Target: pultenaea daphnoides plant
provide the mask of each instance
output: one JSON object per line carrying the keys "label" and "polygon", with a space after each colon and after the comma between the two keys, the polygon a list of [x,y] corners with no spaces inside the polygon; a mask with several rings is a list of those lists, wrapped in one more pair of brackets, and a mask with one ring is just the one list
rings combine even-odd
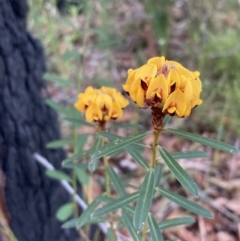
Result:
{"label": "pultenaea daphnoides plant", "polygon": [[[151,212],[152,197],[162,196],[176,203],[189,211],[207,218],[213,218],[213,214],[207,209],[196,203],[165,188],[165,183],[161,181],[163,170],[166,166],[185,189],[191,194],[197,196],[199,191],[197,185],[191,177],[178,163],[175,159],[184,158],[192,158],[207,157],[206,153],[202,151],[189,151],[170,153],[158,144],[160,135],[164,131],[180,137],[212,147],[219,150],[234,153],[238,152],[233,146],[208,138],[182,131],[166,128],[166,124],[169,117],[174,116],[181,118],[189,116],[193,108],[203,103],[200,97],[202,90],[202,85],[199,72],[189,70],[177,62],[167,60],[163,57],[155,57],[148,60],[146,64],[136,69],[129,69],[127,81],[122,87],[139,108],[151,108],[152,112],[153,141],[151,146],[141,143],[141,140],[151,132],[140,132],[124,137],[106,131],[106,122],[121,117],[124,109],[130,102],[115,89],[107,87],[96,89],[89,87],[84,92],[79,94],[75,107],[81,112],[85,112],[85,117],[88,122],[96,121],[97,125],[96,142],[91,149],[83,152],[91,157],[87,167],[92,173],[99,167],[99,160],[103,160],[104,165],[106,193],[96,198],[78,218],[67,222],[62,226],[66,228],[73,227],[81,228],[84,224],[106,222],[110,224],[108,235],[108,240],[120,240],[117,222],[126,227],[134,240],[147,240],[149,234],[154,241],[164,240],[162,233],[164,229],[179,225],[188,225],[194,223],[194,218],[189,216],[179,217],[166,220],[157,220]],[[134,161],[144,169],[146,174],[141,185],[136,187],[136,192],[128,194],[120,174],[117,174],[108,161],[109,157],[126,151],[131,155]],[[84,156],[80,153],[64,161],[62,166],[82,163],[79,157]],[[151,160],[146,160],[141,152],[143,148],[151,148]],[[111,181],[119,197],[112,198],[112,188]],[[114,211],[121,208],[121,216]],[[106,203],[99,207],[102,202]]]}

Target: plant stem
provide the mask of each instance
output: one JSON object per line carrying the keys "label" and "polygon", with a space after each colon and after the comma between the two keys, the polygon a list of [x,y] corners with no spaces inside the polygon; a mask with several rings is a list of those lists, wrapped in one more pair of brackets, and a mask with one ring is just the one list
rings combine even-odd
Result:
{"label": "plant stem", "polygon": [[[105,186],[106,192],[108,197],[111,197],[111,190],[110,179],[109,175],[107,171],[107,168],[109,164],[108,162],[108,158],[107,156],[103,156],[104,167],[105,177]],[[110,218],[109,222],[111,227],[111,239],[112,241],[116,241],[115,232],[113,223],[114,221],[114,217],[113,213],[110,213]],[[103,137],[103,147],[105,144],[105,140]]]}
{"label": "plant stem", "polygon": [[147,235],[148,225],[147,221],[146,221],[143,228],[141,241],[145,241],[147,239]]}
{"label": "plant stem", "polygon": [[158,148],[156,148],[158,144],[159,137],[161,132],[160,130],[154,130],[153,134],[153,138],[152,153],[152,162],[151,164],[152,168],[155,168],[157,162],[156,153],[156,149]]}

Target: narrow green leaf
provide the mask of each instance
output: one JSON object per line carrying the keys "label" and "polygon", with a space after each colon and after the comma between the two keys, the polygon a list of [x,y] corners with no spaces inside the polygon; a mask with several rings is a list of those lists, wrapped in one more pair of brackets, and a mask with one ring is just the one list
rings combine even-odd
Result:
{"label": "narrow green leaf", "polygon": [[155,172],[154,176],[155,178],[155,184],[154,185],[155,187],[160,185],[160,181],[162,176],[163,166],[159,164],[157,164],[154,170]]}
{"label": "narrow green leaf", "polygon": [[76,228],[76,226],[78,222],[78,218],[74,218],[76,219],[72,219],[66,222],[62,225],[62,228],[68,228],[66,229],[71,228]]}
{"label": "narrow green leaf", "polygon": [[46,99],[45,101],[47,105],[54,109],[55,110],[66,115],[69,114],[70,110],[69,108],[61,106],[61,105],[50,99]]}
{"label": "narrow green leaf", "polygon": [[124,187],[122,183],[122,182],[119,177],[115,172],[111,166],[108,166],[107,169],[107,171],[109,175],[111,180],[116,188],[117,191],[120,196],[125,196],[126,194]]}
{"label": "narrow green leaf", "polygon": [[110,140],[114,140],[124,138],[124,137],[116,135],[116,134],[106,131],[100,131],[102,132],[98,132],[98,135],[102,136]]}
{"label": "narrow green leaf", "polygon": [[78,127],[79,126],[85,126],[94,127],[94,125],[86,121],[79,117],[78,118],[76,117],[65,117],[67,118],[62,118],[65,120],[71,123],[72,124],[73,124]]}
{"label": "narrow green leaf", "polygon": [[84,185],[87,185],[89,182],[89,177],[86,171],[86,170],[79,168],[74,169],[75,173],[76,171],[77,178],[79,182],[80,183]]}
{"label": "narrow green leaf", "polygon": [[65,180],[69,182],[71,182],[72,181],[70,177],[66,174],[63,172],[55,170],[46,170],[45,173],[47,176],[53,179],[58,180]]}
{"label": "narrow green leaf", "polygon": [[139,235],[136,231],[133,225],[133,221],[132,218],[125,209],[125,207],[122,211],[122,214],[125,225],[128,229],[134,241],[139,241],[141,240]]}
{"label": "narrow green leaf", "polygon": [[133,224],[137,231],[141,230],[146,220],[151,206],[154,188],[154,180],[155,182],[154,175],[154,171],[151,167],[151,169],[149,169],[142,184],[139,194],[139,196],[134,213]]}
{"label": "narrow green leaf", "polygon": [[119,208],[121,208],[137,199],[139,192],[137,192],[127,195],[124,196],[118,199],[114,199],[114,200],[107,203],[107,204],[102,207],[98,209],[93,213],[92,217],[95,218],[99,217],[113,211]]}
{"label": "narrow green leaf", "polygon": [[63,205],[57,210],[56,214],[56,218],[60,221],[64,221],[69,218],[72,214],[74,209],[74,204],[72,203],[67,203]]}
{"label": "narrow green leaf", "polygon": [[[88,168],[90,172],[94,172],[97,168],[99,160],[99,158],[94,158],[96,159],[92,159],[89,161]],[[102,137],[98,137],[96,141],[95,142],[93,149],[94,149],[94,154],[97,150],[101,149],[102,143],[103,145]]]}
{"label": "narrow green leaf", "polygon": [[[98,134],[112,141],[115,140],[119,139],[117,140],[119,140],[123,138],[128,138],[126,137],[119,136],[115,134],[108,132],[104,131],[102,132],[98,132]],[[137,149],[141,149],[146,147],[151,148],[150,146],[142,143],[135,142],[132,144],[130,144],[126,147],[130,147],[131,146],[133,148]]]}
{"label": "narrow green leaf", "polygon": [[101,158],[102,157],[120,149],[124,148],[128,145],[138,141],[143,138],[149,133],[147,132],[142,132],[144,133],[140,133],[130,136],[119,139],[119,140],[117,139],[112,142],[107,144],[101,148],[100,148],[93,154],[91,158],[92,160]]}
{"label": "narrow green leaf", "polygon": [[66,61],[71,60],[69,59],[74,58],[74,60],[79,61],[81,60],[81,54],[75,49],[70,50],[66,51],[62,57],[63,60]]}
{"label": "narrow green leaf", "polygon": [[66,163],[68,164],[64,164],[63,167],[66,168],[72,169],[77,168],[83,169],[86,170],[88,169],[88,164],[86,163]]}
{"label": "narrow green leaf", "polygon": [[112,128],[116,129],[125,128],[123,129],[130,128],[142,128],[142,125],[138,124],[130,123],[122,123],[120,124],[116,124],[111,127]]}
{"label": "narrow green leaf", "polygon": [[172,201],[176,203],[182,207],[194,213],[207,218],[211,219],[213,218],[213,214],[210,211],[199,205],[198,204],[188,200],[185,198],[179,195],[165,189],[161,188],[156,188],[156,190],[162,194],[164,196]]}
{"label": "narrow green leaf", "polygon": [[168,115],[167,114],[164,118],[163,123],[163,127],[165,127],[168,123],[170,120],[172,116]]}
{"label": "narrow green leaf", "polygon": [[197,185],[186,171],[177,163],[174,159],[164,148],[160,148],[160,153],[162,157],[166,164],[174,175],[178,180],[191,194],[196,195],[198,194],[198,189]]}
{"label": "narrow green leaf", "polygon": [[97,197],[87,208],[88,209],[85,209],[78,219],[78,221],[76,225],[77,229],[81,228],[83,226],[87,223],[88,223],[89,220],[93,219],[92,216],[91,216],[96,207],[99,205],[100,201]]}
{"label": "narrow green leaf", "polygon": [[174,152],[169,154],[175,159],[188,159],[199,158],[203,158],[208,156],[206,152],[200,151],[185,151],[181,152]]}
{"label": "narrow green leaf", "polygon": [[165,229],[177,226],[184,225],[190,225],[194,223],[195,223],[195,219],[191,217],[179,217],[175,218],[169,219],[162,221],[164,222],[159,223],[158,226],[161,230],[165,230]]}
{"label": "narrow green leaf", "polygon": [[[66,222],[62,225],[62,228],[66,228],[67,229],[72,228],[76,228],[77,226],[78,221],[79,223],[79,218],[74,218],[76,219],[72,219]],[[96,219],[91,219],[85,220],[87,221],[83,224],[85,225],[89,224],[102,223],[106,222],[106,220],[98,218]]]}
{"label": "narrow green leaf", "polygon": [[220,141],[215,140],[210,138],[204,137],[199,135],[186,132],[172,129],[165,129],[169,132],[173,134],[184,138],[210,147],[227,152],[234,154],[237,154],[238,152],[236,148],[235,147]]}
{"label": "narrow green leaf", "polygon": [[62,165],[64,168],[67,164],[71,164],[81,158],[88,155],[92,154],[95,151],[92,147],[91,149],[84,151],[78,151],[80,152],[76,154],[64,160],[63,159]]}
{"label": "narrow green leaf", "polygon": [[83,151],[84,146],[87,141],[88,137],[89,134],[87,133],[83,133],[85,134],[81,134],[77,136],[77,139],[75,145],[75,149],[76,153],[80,153],[78,152]]}
{"label": "narrow green leaf", "polygon": [[131,155],[135,162],[136,162],[145,169],[148,170],[150,168],[148,164],[144,158],[143,157],[141,153],[142,152],[140,152],[131,145],[124,148],[130,155]]}
{"label": "narrow green leaf", "polygon": [[45,73],[47,74],[44,74],[43,78],[47,81],[49,81],[55,83],[60,86],[63,87],[67,87],[72,85],[72,83],[71,82],[60,77],[54,74],[50,73]]}
{"label": "narrow green leaf", "polygon": [[46,147],[49,149],[55,149],[60,148],[73,143],[73,140],[72,139],[68,139],[66,140],[55,140],[48,143],[47,143]]}
{"label": "narrow green leaf", "polygon": [[154,219],[153,215],[149,214],[148,217],[148,224],[150,229],[150,233],[151,235],[152,241],[164,241],[163,236],[162,237],[161,231],[155,219]]}

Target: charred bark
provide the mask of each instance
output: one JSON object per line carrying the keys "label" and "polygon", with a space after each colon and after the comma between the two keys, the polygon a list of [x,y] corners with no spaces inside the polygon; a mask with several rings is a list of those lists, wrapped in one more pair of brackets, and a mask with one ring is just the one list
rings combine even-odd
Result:
{"label": "charred bark", "polygon": [[59,139],[60,137],[56,113],[45,104],[43,96],[43,92],[45,89],[45,84],[42,77],[45,70],[45,61],[43,49],[39,41],[32,37],[26,28],[26,17],[28,9],[27,4],[25,0],[0,0],[0,167],[3,171],[5,175],[5,194],[6,204],[9,216],[9,225],[19,241],[72,241],[77,240],[77,233],[73,231],[61,229],[61,224],[56,220],[55,215],[56,210],[64,203],[68,202],[70,198],[68,194],[61,186],[59,182],[51,180],[45,176],[43,167],[36,163],[33,157],[33,153],[36,152],[48,159],[57,169],[60,169],[61,163],[65,156],[63,150],[49,150],[45,148],[46,143],[52,140]]}

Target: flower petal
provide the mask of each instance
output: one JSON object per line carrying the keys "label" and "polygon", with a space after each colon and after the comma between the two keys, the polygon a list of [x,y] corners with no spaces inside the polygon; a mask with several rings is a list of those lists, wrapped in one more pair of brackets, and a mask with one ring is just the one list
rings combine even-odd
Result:
{"label": "flower petal", "polygon": [[167,98],[169,93],[169,89],[167,83],[167,81],[164,75],[161,74],[158,76],[150,82],[150,84],[146,93],[146,99],[153,99],[156,95],[160,100],[165,101]]}
{"label": "flower petal", "polygon": [[103,120],[102,119],[102,113],[100,109],[97,105],[96,103],[93,103],[87,108],[86,113],[86,120],[90,122],[94,120],[95,121]]}
{"label": "flower petal", "polygon": [[147,64],[151,64],[156,65],[157,69],[158,72],[161,68],[162,69],[163,66],[165,62],[165,57],[163,56],[161,57],[154,57],[149,59],[147,63]]}
{"label": "flower petal", "polygon": [[165,103],[163,108],[162,112],[167,111],[168,113],[177,115],[179,117],[183,117],[186,109],[186,99],[184,95],[180,89],[178,89],[171,94],[170,94]]}

